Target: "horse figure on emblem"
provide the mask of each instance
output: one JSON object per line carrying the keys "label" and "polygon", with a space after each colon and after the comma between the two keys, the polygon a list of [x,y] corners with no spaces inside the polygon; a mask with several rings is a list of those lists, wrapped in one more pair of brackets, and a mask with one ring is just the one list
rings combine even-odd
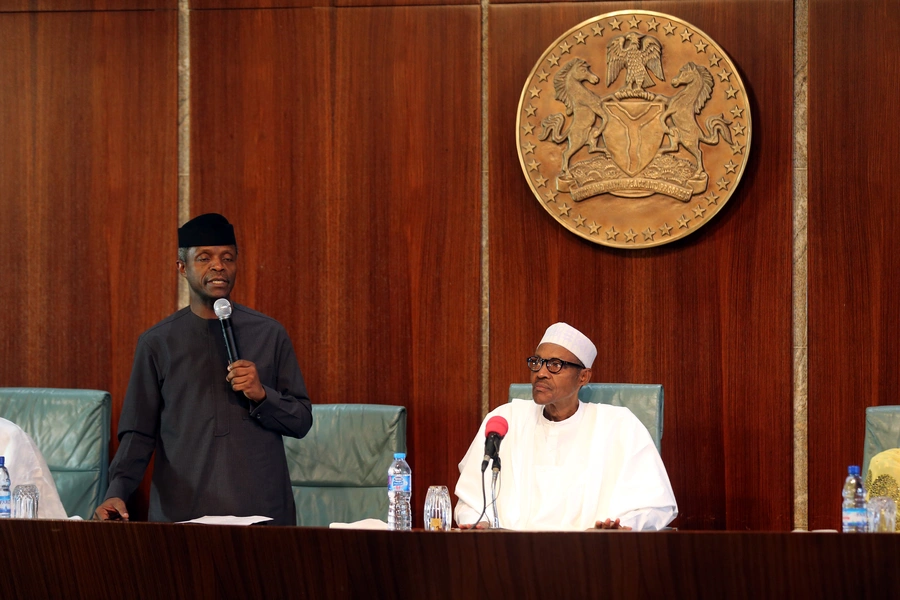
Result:
{"label": "horse figure on emblem", "polygon": [[708,69],[688,61],[671,81],[673,87],[685,86],[669,100],[667,108],[661,117],[664,124],[671,118],[672,126],[667,129],[670,140],[669,146],[659,149],[659,155],[676,152],[681,145],[696,159],[695,177],[703,177],[705,174],[700,143],[714,145],[718,143],[720,134],[728,143],[732,144],[731,134],[728,127],[730,123],[724,119],[724,115],[710,116],[706,121],[707,135],[701,128],[696,119],[695,115],[699,114],[710,98],[714,84],[714,80]]}
{"label": "horse figure on emblem", "polygon": [[[600,98],[584,86],[584,81],[594,84],[599,83],[599,77],[590,70],[590,65],[582,58],[574,58],[561,68],[554,77],[555,98],[565,105],[567,115],[574,116],[566,132],[562,132],[562,128],[565,123],[565,117],[559,113],[552,114],[541,121],[542,130],[538,137],[542,142],[549,137],[558,144],[568,141],[567,147],[562,154],[560,175],[568,174],[570,158],[588,143],[590,152],[605,151],[597,142],[603,128],[604,116]],[[593,126],[598,117],[602,120],[599,129]]]}

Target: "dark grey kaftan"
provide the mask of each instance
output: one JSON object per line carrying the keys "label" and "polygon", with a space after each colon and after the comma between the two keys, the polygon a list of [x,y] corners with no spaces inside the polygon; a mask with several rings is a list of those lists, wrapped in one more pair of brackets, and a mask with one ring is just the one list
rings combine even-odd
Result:
{"label": "dark grey kaftan", "polygon": [[276,320],[235,303],[232,320],[239,357],[254,362],[267,396],[260,404],[251,403],[242,393],[232,391],[226,380],[227,357],[221,325],[217,319],[207,320],[194,315],[188,307],[175,313],[140,335],[118,430],[120,445],[110,468],[110,483],[106,498],[117,497],[127,500],[139,484],[153,451],[155,455],[148,516],[151,521],[184,521],[206,515],[267,516],[277,525],[295,525],[295,511],[282,435],[303,438],[312,425],[311,405],[290,339],[285,330]]}

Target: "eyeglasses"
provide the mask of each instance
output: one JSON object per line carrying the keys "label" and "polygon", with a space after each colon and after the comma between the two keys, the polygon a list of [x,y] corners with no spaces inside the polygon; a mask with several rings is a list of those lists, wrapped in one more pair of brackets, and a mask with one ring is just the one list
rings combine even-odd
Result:
{"label": "eyeglasses", "polygon": [[546,364],[547,369],[550,373],[555,374],[559,373],[566,366],[572,367],[580,369],[586,368],[580,364],[567,361],[557,358],[544,359],[535,355],[527,358],[527,367],[533,372],[538,372]]}

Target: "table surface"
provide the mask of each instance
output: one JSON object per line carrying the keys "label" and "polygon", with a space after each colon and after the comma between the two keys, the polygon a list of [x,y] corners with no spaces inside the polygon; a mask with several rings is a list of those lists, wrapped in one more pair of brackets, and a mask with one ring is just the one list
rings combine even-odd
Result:
{"label": "table surface", "polygon": [[900,598],[900,534],[705,532],[676,531],[653,533],[617,532],[394,532],[291,527],[182,525],[150,523],[0,520],[0,598],[287,598],[504,598],[557,600],[596,597],[627,598]]}

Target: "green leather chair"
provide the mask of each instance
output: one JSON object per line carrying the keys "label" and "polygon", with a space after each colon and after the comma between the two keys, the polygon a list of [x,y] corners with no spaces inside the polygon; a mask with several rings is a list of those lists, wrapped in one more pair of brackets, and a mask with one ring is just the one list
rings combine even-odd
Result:
{"label": "green leather chair", "polygon": [[[584,402],[605,404],[629,408],[645,426],[649,432],[657,448],[661,453],[661,444],[663,433],[663,419],[664,397],[662,384],[630,384],[588,383],[579,390],[579,399]],[[511,384],[509,391],[509,400],[520,399],[533,400],[531,384]]]}
{"label": "green leather chair", "polygon": [[872,457],[885,450],[900,447],[900,406],[877,406],[866,408],[866,424],[863,462],[861,472],[864,478],[868,472],[868,467]]}
{"label": "green leather chair", "polygon": [[68,515],[90,519],[108,487],[108,476],[111,406],[111,397],[108,392],[95,390],[37,388],[0,388],[0,416],[15,423],[31,436],[43,455],[50,469],[62,503]]}
{"label": "green leather chair", "polygon": [[394,452],[406,452],[406,409],[400,406],[357,404],[334,404],[330,405],[313,405],[313,427],[304,439],[284,438],[285,448],[292,484],[298,525],[327,527],[332,522],[352,522],[368,518],[387,519],[388,502],[387,493],[387,471],[391,464]]}

